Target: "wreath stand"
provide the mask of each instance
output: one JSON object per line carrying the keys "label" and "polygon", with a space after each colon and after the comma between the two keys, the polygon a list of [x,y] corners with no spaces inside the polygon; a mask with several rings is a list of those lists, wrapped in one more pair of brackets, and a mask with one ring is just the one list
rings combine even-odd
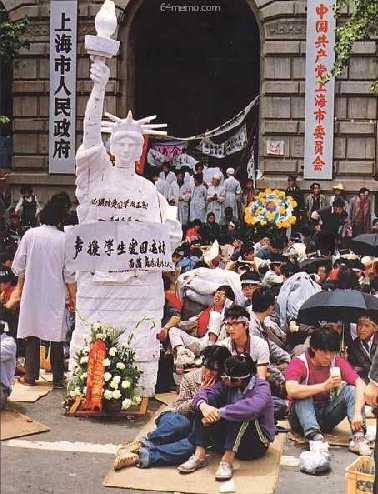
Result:
{"label": "wreath stand", "polygon": [[66,414],[69,416],[81,417],[94,418],[100,418],[107,417],[118,418],[139,417],[143,417],[147,415],[149,401],[149,397],[143,397],[139,405],[139,408],[135,410],[135,407],[131,407],[127,410],[122,410],[118,412],[109,412],[96,410],[94,411],[81,409],[84,399],[79,396],[76,396],[74,402],[70,406]]}

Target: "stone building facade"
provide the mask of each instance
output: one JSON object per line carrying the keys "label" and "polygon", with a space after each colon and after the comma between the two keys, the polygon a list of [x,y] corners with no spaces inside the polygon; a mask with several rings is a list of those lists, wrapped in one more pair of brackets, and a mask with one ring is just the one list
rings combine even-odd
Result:
{"label": "stone building facade", "polygon": [[[301,188],[308,189],[309,183],[300,178],[303,174],[305,97],[306,0],[246,0],[255,15],[260,29],[261,62],[260,73],[259,168],[263,174],[259,186],[286,187],[287,173],[297,173]],[[13,72],[13,150],[12,163],[13,173],[9,178],[16,200],[20,183],[30,183],[43,202],[51,193],[64,189],[74,191],[74,176],[48,175],[49,56],[49,0],[1,0],[11,20],[16,20],[27,14],[30,21],[31,48],[20,53],[20,64]],[[363,186],[378,191],[377,97],[370,93],[370,84],[378,74],[377,42],[356,43],[353,56],[342,77],[336,81],[335,96],[334,180],[322,182],[322,188],[329,193],[334,182],[343,182],[348,192],[352,193]],[[118,38],[121,42],[121,53],[111,63],[111,78],[107,89],[106,110],[116,115],[125,115],[127,108],[133,108],[133,62],[129,35],[134,16],[144,0],[115,0],[119,22]],[[77,93],[77,145],[81,142],[82,120],[91,85],[88,80],[89,60],[84,48],[84,34],[94,34],[94,19],[102,0],[78,0]],[[266,140],[285,141],[285,156],[275,157],[266,155]]]}

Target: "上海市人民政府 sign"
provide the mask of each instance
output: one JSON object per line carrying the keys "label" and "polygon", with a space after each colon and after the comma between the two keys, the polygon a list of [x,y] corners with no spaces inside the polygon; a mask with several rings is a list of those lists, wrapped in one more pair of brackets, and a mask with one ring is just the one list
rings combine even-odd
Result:
{"label": "\u4e0a\u6d77\u5e02\u4eba\u6c11\u653f\u5e9c sign", "polygon": [[76,55],[77,33],[77,0],[58,1],[54,0],[50,2],[50,93],[49,126],[49,172],[59,174],[75,174],[75,158],[76,148],[75,144],[76,134]]}

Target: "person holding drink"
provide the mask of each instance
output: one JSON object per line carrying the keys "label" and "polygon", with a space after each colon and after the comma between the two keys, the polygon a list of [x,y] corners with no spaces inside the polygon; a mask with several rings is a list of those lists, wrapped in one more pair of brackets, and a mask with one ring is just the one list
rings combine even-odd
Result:
{"label": "person holding drink", "polygon": [[335,332],[329,329],[316,329],[310,339],[310,348],[298,357],[294,357],[286,370],[286,388],[288,396],[292,401],[289,419],[292,429],[303,434],[309,441],[324,441],[324,433],[330,432],[347,416],[350,424],[352,438],[349,445],[350,450],[361,455],[370,455],[370,448],[365,438],[364,393],[366,387],[364,382],[345,359],[337,355],[340,349],[340,336]]}

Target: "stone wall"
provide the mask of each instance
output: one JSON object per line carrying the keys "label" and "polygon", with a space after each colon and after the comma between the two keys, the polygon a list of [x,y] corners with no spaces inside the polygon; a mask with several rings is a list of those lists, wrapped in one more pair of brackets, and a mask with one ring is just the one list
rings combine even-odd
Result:
{"label": "stone wall", "polygon": [[[304,134],[304,113],[306,34],[306,1],[286,2],[264,2],[264,7],[260,10],[265,40],[262,56],[263,73],[260,121],[260,167],[265,175],[259,184],[263,186],[268,182],[271,186],[284,187],[287,173],[297,173],[299,177],[303,176]],[[377,43],[373,42],[355,43],[354,54],[342,77],[336,81],[335,90],[334,180],[343,182],[349,192],[355,191],[364,185],[377,192],[378,184],[374,179],[377,174],[377,97],[370,93],[371,82],[378,76],[377,51]],[[266,154],[266,140],[281,140],[285,142],[285,157],[273,157]],[[322,188],[330,191],[333,182],[322,180]],[[308,189],[310,183],[299,180],[302,189]]]}
{"label": "stone wall", "polygon": [[[247,0],[255,13],[261,30],[261,93],[259,149],[259,166],[264,175],[259,186],[285,187],[287,173],[298,173],[299,179],[303,172],[306,11],[306,0]],[[48,175],[49,24],[49,1],[44,0],[3,0],[11,19],[17,19],[27,14],[31,20],[30,29],[32,43],[30,51],[24,50],[20,56],[20,65],[14,72],[13,97],[13,174],[10,179],[14,186],[16,200],[19,183],[31,183],[43,202],[51,193],[64,188],[73,191],[74,176]],[[334,181],[343,181],[348,191],[352,192],[365,185],[372,190],[378,190],[378,183],[373,179],[377,174],[377,98],[370,93],[369,88],[378,71],[376,42],[356,43],[350,64],[336,84],[334,164]],[[94,16],[99,8],[100,0],[93,1],[79,0],[77,87],[77,144],[81,142],[82,120],[90,88],[88,57],[84,50],[84,34],[94,33]],[[113,113],[125,114],[125,75],[132,78],[132,73],[127,66],[127,57],[124,52],[111,65],[111,78],[107,90],[106,109]],[[122,22],[118,37],[125,43],[133,14],[142,0],[116,0],[118,16]],[[266,140],[283,140],[285,144],[285,157],[266,156]],[[325,190],[331,191],[332,182],[324,181],[321,186]],[[302,188],[307,189],[310,184],[299,180]]]}

